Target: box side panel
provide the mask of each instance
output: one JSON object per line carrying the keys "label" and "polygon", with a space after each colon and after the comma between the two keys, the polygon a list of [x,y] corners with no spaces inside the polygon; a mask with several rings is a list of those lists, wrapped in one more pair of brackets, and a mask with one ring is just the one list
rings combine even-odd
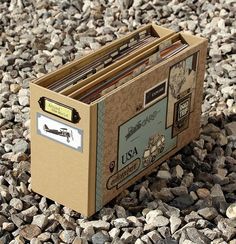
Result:
{"label": "box side panel", "polygon": [[[89,168],[89,150],[90,110],[89,106],[84,105],[67,97],[52,92],[35,84],[30,85],[31,98],[30,102],[31,108],[31,163],[32,189],[36,192],[68,207],[86,215],[88,214]],[[68,108],[74,109],[74,113],[78,112],[79,119],[74,123],[64,119],[69,112]],[[42,101],[42,97],[45,101],[45,106],[41,108],[38,101]],[[45,112],[43,108],[47,108]],[[60,116],[55,116],[56,113]]]}
{"label": "box side panel", "polygon": [[96,183],[96,211],[129,186],[144,175],[148,174],[159,164],[172,155],[198,135],[201,104],[202,98],[202,86],[205,68],[206,48],[206,42],[197,40],[191,47],[160,65],[153,68],[98,102],[97,107],[97,112],[98,122],[97,126],[98,134],[97,142],[99,146],[97,149],[97,176],[103,176]]}

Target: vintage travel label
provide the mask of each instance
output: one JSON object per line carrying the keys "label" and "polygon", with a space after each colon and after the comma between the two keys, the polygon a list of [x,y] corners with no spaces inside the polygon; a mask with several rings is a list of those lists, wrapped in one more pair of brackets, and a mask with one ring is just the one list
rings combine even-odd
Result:
{"label": "vintage travel label", "polygon": [[[194,102],[195,89],[198,55],[198,53],[195,53],[183,60],[173,65],[170,69],[169,75],[168,96],[168,107],[167,122],[166,126],[168,127],[173,126],[177,129],[174,129],[173,134],[175,135],[181,132],[187,128],[186,126],[188,119],[189,115],[193,110],[194,106],[193,102]],[[180,126],[181,123],[177,123],[178,118],[174,114],[181,110],[181,106],[180,102],[186,95],[189,95],[191,102],[189,109],[187,116],[185,116],[185,123],[182,123],[183,127]],[[186,103],[182,105],[182,109]]]}
{"label": "vintage travel label", "polygon": [[[132,118],[120,126],[119,127],[118,159],[117,160],[117,173],[109,179],[108,184],[109,188],[116,186],[118,188],[124,184],[133,177],[155,162],[176,146],[176,137],[172,138],[172,128],[165,128],[167,105],[167,96],[160,101],[157,102]],[[129,170],[125,170],[130,166],[131,166]]]}
{"label": "vintage travel label", "polygon": [[39,113],[37,113],[37,128],[38,134],[39,134],[47,138],[63,144],[77,150],[81,152],[83,151],[83,132],[81,129],[69,126],[65,124],[50,118],[46,116]]}

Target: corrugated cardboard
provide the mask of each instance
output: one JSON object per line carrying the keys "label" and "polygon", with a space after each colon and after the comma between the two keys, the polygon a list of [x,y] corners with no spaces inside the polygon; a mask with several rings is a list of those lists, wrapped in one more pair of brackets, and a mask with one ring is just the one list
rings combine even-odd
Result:
{"label": "corrugated cardboard", "polygon": [[[158,165],[199,135],[203,83],[207,44],[205,39],[182,33],[170,35],[168,31],[167,37],[143,50],[139,50],[136,54],[125,61],[108,68],[94,77],[72,87],[68,93],[64,91],[60,95],[42,86],[56,80],[60,77],[75,69],[79,65],[79,61],[50,74],[31,84],[31,147],[32,153],[31,158],[32,190],[88,216],[94,213],[125,189],[143,176],[149,174]],[[124,67],[138,59],[158,46],[160,42],[177,40],[181,39],[188,43],[189,47],[176,55],[155,66],[89,105],[77,100],[79,94],[100,81],[113,75]],[[75,124],[62,117],[43,111],[38,102],[42,97],[54,101],[60,105],[73,109],[79,113],[79,119]],[[92,54],[82,59],[85,63],[92,58]],[[154,28],[160,28],[153,25]]]}

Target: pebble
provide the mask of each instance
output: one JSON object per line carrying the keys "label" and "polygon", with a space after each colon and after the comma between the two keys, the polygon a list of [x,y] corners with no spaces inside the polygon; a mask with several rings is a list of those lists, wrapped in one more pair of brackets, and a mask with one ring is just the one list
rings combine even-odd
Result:
{"label": "pebble", "polygon": [[114,239],[114,238],[118,237],[120,233],[120,229],[116,228],[114,228],[110,230],[109,233],[110,237]]}
{"label": "pebble", "polygon": [[15,225],[13,223],[5,222],[2,224],[2,229],[6,231],[11,232],[15,229]]}
{"label": "pebble", "polygon": [[171,179],[171,175],[169,171],[161,170],[159,170],[157,174],[157,177],[161,179],[167,180]]}
{"label": "pebble", "polygon": [[95,221],[81,222],[80,225],[82,228],[86,228],[90,226],[91,226],[98,230],[109,230],[110,226],[110,223],[100,220],[93,220]]}
{"label": "pebble", "polygon": [[35,206],[31,206],[33,207],[30,207],[26,209],[21,212],[22,215],[28,217],[34,217],[38,211],[38,208]]}
{"label": "pebble", "polygon": [[75,231],[71,230],[66,230],[62,231],[59,235],[60,238],[63,242],[68,243],[72,243],[75,238]]}
{"label": "pebble", "polygon": [[120,240],[126,243],[132,243],[134,238],[128,231],[125,231],[122,235],[120,239],[122,239]]}
{"label": "pebble", "polygon": [[129,222],[124,218],[119,218],[115,219],[113,223],[116,228],[120,228],[129,226]]}
{"label": "pebble", "polygon": [[26,225],[21,228],[19,232],[20,236],[24,237],[27,240],[31,240],[35,237],[37,237],[40,233],[41,235],[41,231],[40,228],[36,225],[30,224],[32,225]]}
{"label": "pebble", "polygon": [[109,241],[109,237],[107,233],[100,231],[98,232],[92,236],[92,243],[95,244],[102,244]]}
{"label": "pebble", "polygon": [[204,218],[211,221],[212,220],[219,215],[218,214],[218,213],[216,209],[212,207],[208,207],[206,208],[205,208],[198,210],[198,214],[202,216]]}
{"label": "pebble", "polygon": [[175,216],[171,216],[170,219],[170,226],[171,234],[174,234],[178,229],[180,226],[182,222],[180,218]]}
{"label": "pebble", "polygon": [[228,241],[232,239],[232,238],[236,236],[236,228],[234,228],[230,222],[226,219],[223,219],[223,218],[218,222],[217,226],[218,228],[222,233],[225,240],[226,238],[226,241]]}
{"label": "pebble", "polygon": [[146,216],[146,220],[147,224],[154,225],[152,226],[160,227],[165,226],[169,224],[169,219],[163,216],[162,217],[162,212],[159,210],[153,210],[149,212]]}
{"label": "pebble", "polygon": [[48,219],[45,215],[41,214],[39,215],[35,215],[33,218],[32,224],[34,224],[41,228],[41,229],[45,229],[44,228],[47,224],[48,223]]}
{"label": "pebble", "polygon": [[199,198],[202,199],[206,198],[210,195],[210,191],[208,189],[204,188],[198,188],[200,189],[196,189],[198,190],[196,191]]}
{"label": "pebble", "polygon": [[231,204],[227,209],[226,212],[226,216],[230,219],[236,218],[236,203]]}
{"label": "pebble", "polygon": [[226,131],[228,136],[236,135],[236,121],[233,121],[233,122],[226,124],[225,127]]}
{"label": "pebble", "polygon": [[21,88],[22,87],[18,84],[11,84],[10,87],[10,91],[15,94],[18,93],[18,92]]}
{"label": "pebble", "polygon": [[191,206],[194,202],[191,196],[187,194],[183,195],[182,195],[175,198],[171,203],[171,205],[182,210],[187,208]]}
{"label": "pebble", "polygon": [[10,202],[10,206],[11,206],[15,209],[19,211],[21,211],[23,208],[23,204],[21,200],[17,198],[12,198]]}
{"label": "pebble", "polygon": [[172,177],[176,177],[180,179],[181,179],[184,173],[183,168],[179,165],[177,165],[174,169],[172,175],[174,176]]}

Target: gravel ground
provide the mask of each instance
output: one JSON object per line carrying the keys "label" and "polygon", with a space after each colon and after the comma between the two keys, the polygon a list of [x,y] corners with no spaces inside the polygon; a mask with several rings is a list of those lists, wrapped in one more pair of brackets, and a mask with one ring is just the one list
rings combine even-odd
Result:
{"label": "gravel ground", "polygon": [[[236,162],[236,46],[236,23],[235,18],[236,4],[235,0],[206,0],[194,1],[174,0],[170,1],[158,0],[114,0],[86,1],[66,0],[61,1],[51,0],[0,0],[0,157],[0,243],[74,243],[133,243],[138,244],[173,243],[190,244],[194,243],[235,244],[236,240]],[[52,70],[101,46],[150,21],[177,30],[186,30],[209,39],[207,66],[204,87],[204,101],[202,107],[202,131],[198,140],[194,141],[165,163],[149,176],[136,183],[90,219],[85,219],[80,214],[36,194],[31,191],[30,180],[29,88],[30,81]]]}

